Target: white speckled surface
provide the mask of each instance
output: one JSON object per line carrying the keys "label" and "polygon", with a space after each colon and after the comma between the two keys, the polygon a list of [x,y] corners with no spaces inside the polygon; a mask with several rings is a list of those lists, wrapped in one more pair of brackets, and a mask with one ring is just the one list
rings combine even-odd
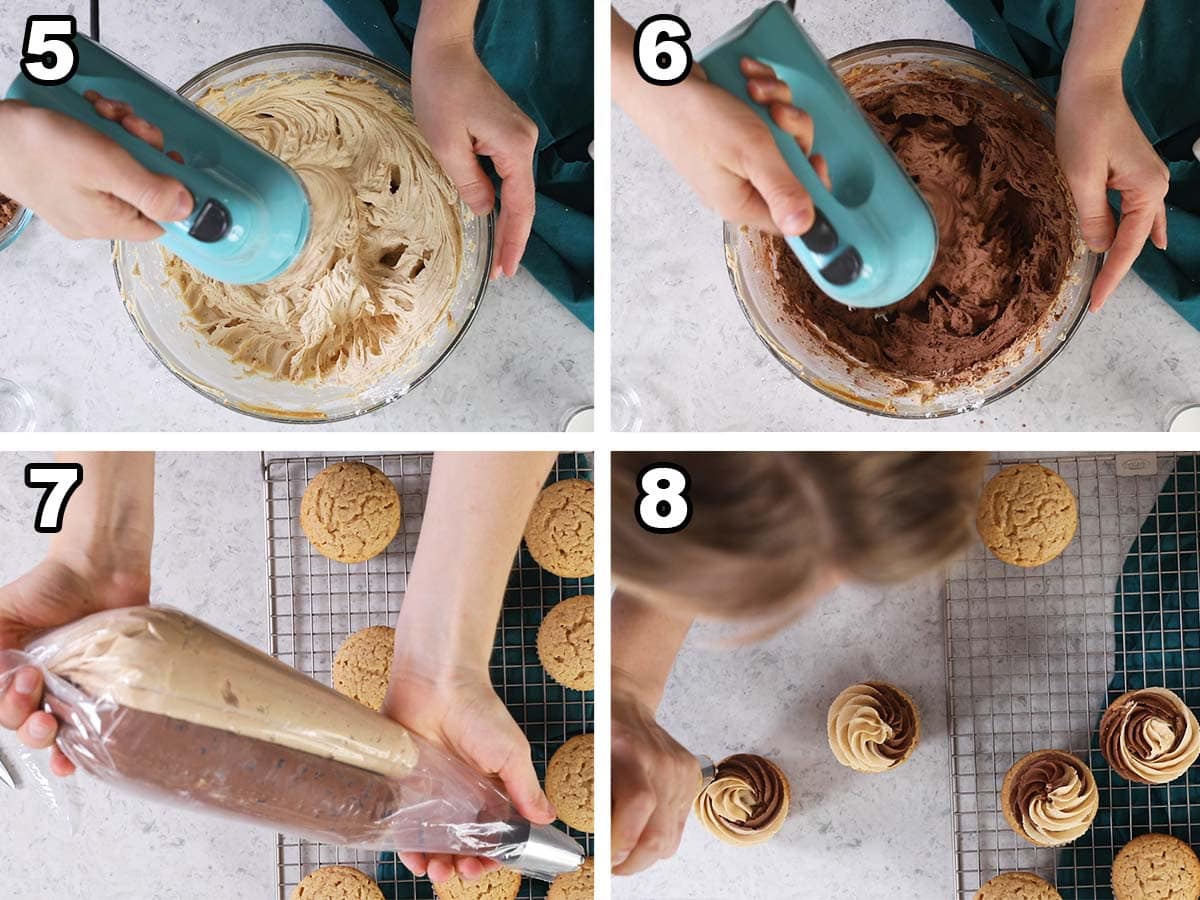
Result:
{"label": "white speckled surface", "polygon": [[[759,753],[777,762],[788,776],[792,791],[791,810],[783,828],[770,842],[751,848],[721,844],[690,816],[679,853],[638,875],[613,879],[613,900],[714,900],[732,896],[816,900],[930,900],[952,896],[954,888],[946,727],[946,692],[940,580],[938,576],[890,589],[841,587],[821,600],[815,609],[769,641],[728,648],[708,631],[694,630],[681,653],[667,687],[659,721],[687,748],[719,759],[736,752]],[[922,716],[922,743],[909,761],[895,771],[875,776],[857,774],[837,764],[824,737],[827,706],[846,685],[869,679],[888,680],[912,694]]]}
{"label": "white speckled surface", "polygon": [[[278,430],[288,428],[227,411],[188,388],[157,362],[130,322],[117,294],[106,242],[70,242],[36,219],[17,243],[0,254],[6,314],[0,320],[0,347],[5,361],[0,373],[26,387],[36,397],[39,430],[75,431],[158,430]],[[376,413],[329,428],[394,431],[502,430],[555,431],[568,410],[592,402],[592,334],[523,270],[491,287],[467,336],[443,366],[409,396]],[[325,43],[362,49],[362,45],[320,0],[293,0],[284,15],[277,7],[234,0],[143,4],[127,0],[106,0],[102,5],[102,40],[114,50],[168,84],[179,85],[200,70],[235,53],[267,45],[294,42]],[[50,9],[32,0],[16,0],[0,18],[0,60],[6,60],[0,94],[14,75],[26,16]],[[87,3],[68,5],[87,29]]]}
{"label": "white speckled surface", "polygon": [[[33,789],[10,790],[0,784],[0,819],[6,824],[0,846],[0,895],[8,900],[182,900],[186,898],[269,898],[275,896],[275,836],[272,832],[139,800],[81,776],[68,780],[82,805],[77,834],[49,811],[45,802]],[[158,454],[156,478],[156,520],[152,600],[184,609],[258,647],[267,647],[268,625],[261,476],[258,453],[201,453],[197,454]],[[0,540],[6,550],[0,562],[0,583],[10,582],[40,559],[49,538],[34,533],[31,526],[41,492],[24,487],[22,473],[25,463],[50,456],[0,453]],[[15,763],[17,744],[10,732],[0,732],[0,751],[7,763]],[[16,776],[24,773],[19,765],[10,765]]]}
{"label": "white speckled surface", "polygon": [[[642,399],[643,430],[1012,430],[1163,430],[1173,410],[1200,397],[1200,370],[1190,362],[1200,353],[1200,336],[1134,275],[1124,281],[1101,314],[1088,317],[1069,346],[1030,385],[980,411],[935,422],[898,422],[853,411],[817,394],[789,374],[760,343],[739,308],[725,269],[720,219],[704,207],[625,115],[614,109],[613,134],[613,379],[616,384],[633,388]],[[798,17],[828,56],[871,42],[904,38],[940,39],[970,45],[970,30],[942,0],[800,0]],[[758,0],[696,0],[668,5],[692,27],[692,47],[699,51],[759,5]],[[668,6],[648,0],[622,0],[616,6],[633,23]]]}

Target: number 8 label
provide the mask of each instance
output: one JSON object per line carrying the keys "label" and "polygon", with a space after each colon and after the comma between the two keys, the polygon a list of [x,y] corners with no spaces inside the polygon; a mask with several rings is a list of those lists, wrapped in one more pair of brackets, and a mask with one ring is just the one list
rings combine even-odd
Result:
{"label": "number 8 label", "polygon": [[646,467],[639,475],[638,483],[639,493],[635,509],[636,520],[643,529],[656,533],[663,534],[678,532],[687,526],[693,512],[689,497],[690,479],[686,471],[675,465],[664,463]]}

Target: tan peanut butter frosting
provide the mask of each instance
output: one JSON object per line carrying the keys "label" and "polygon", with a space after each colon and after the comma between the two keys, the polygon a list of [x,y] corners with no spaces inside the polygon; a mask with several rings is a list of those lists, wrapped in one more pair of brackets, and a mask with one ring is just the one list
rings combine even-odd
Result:
{"label": "tan peanut butter frosting", "polygon": [[306,187],[311,204],[312,232],[302,255],[286,272],[266,284],[228,285],[202,275],[174,256],[167,259],[167,276],[177,285],[196,331],[248,369],[280,380],[365,386],[399,366],[447,320],[459,274],[463,239],[459,194],[434,157],[409,110],[374,82],[329,74],[318,76],[255,76],[229,88],[211,91],[198,104],[294,168]]}
{"label": "tan peanut butter frosting", "polygon": [[1181,777],[1200,756],[1200,724],[1185,702],[1172,691],[1161,687],[1151,687],[1126,693],[1115,700],[1103,714],[1100,725],[1100,749],[1112,768],[1125,779],[1146,784],[1163,784]]}
{"label": "tan peanut butter frosting", "polygon": [[850,686],[839,694],[830,707],[827,723],[829,744],[836,758],[843,765],[862,773],[881,773],[899,765],[909,757],[919,741],[919,716],[910,698],[897,688],[882,682],[866,682]]}
{"label": "tan peanut butter frosting", "polygon": [[307,677],[270,656],[227,635],[186,614],[164,607],[140,606],[94,614],[58,631],[44,664],[49,672],[70,682],[97,703],[118,705],[275,744],[387,776],[406,777],[417,762],[418,748],[406,730],[393,721]]}
{"label": "tan peanut butter frosting", "polygon": [[1098,810],[1099,796],[1095,781],[1088,766],[1071,754],[1055,750],[1042,750],[1029,754],[1018,761],[1007,774],[1002,789],[1002,801],[1006,818],[1017,833],[1037,846],[1058,846],[1077,839],[1088,830]]}
{"label": "tan peanut butter frosting", "polygon": [[787,815],[790,801],[790,789],[786,778],[778,767],[765,758],[749,754],[736,754],[717,764],[715,778],[697,797],[694,804],[695,815],[712,834],[729,844],[750,845],[766,841],[779,831]]}

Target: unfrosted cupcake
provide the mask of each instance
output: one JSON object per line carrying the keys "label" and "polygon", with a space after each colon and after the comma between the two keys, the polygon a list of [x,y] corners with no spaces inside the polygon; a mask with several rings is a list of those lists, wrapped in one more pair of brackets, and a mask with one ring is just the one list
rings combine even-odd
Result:
{"label": "unfrosted cupcake", "polygon": [[749,754],[735,754],[717,764],[714,779],[697,797],[694,804],[694,814],[712,834],[725,842],[738,845],[750,845],[764,842],[776,834],[786,819],[790,803],[790,787],[785,775],[775,764],[763,757]]}
{"label": "unfrosted cupcake", "polygon": [[1057,889],[1035,874],[1024,872],[1011,872],[1001,874],[991,879],[977,891],[974,900],[1064,900]]}
{"label": "unfrosted cupcake", "polygon": [[908,694],[889,683],[872,681],[852,685],[840,693],[831,706],[827,718],[828,741],[835,756],[841,764],[861,773],[880,773],[895,768],[907,760],[917,748],[920,736],[920,718],[916,705]]}
{"label": "unfrosted cupcake", "polygon": [[1089,829],[1098,811],[1099,796],[1095,780],[1088,766],[1072,754],[1056,750],[1039,750],[1022,757],[1008,771],[1001,787],[1001,803],[1004,816],[1016,834],[1035,845],[1046,847],[1061,846],[1077,839]]}
{"label": "unfrosted cupcake", "polygon": [[1112,864],[1112,887],[1116,900],[1195,900],[1200,894],[1200,861],[1187,843],[1169,834],[1149,833],[1136,836],[1119,851]]}
{"label": "unfrosted cupcake", "polygon": [[1151,687],[1125,693],[1112,702],[1103,715],[1100,724],[1100,749],[1113,770],[1127,780],[1150,785],[1167,783],[1181,777],[1200,756],[1200,724],[1185,702],[1172,691],[1161,687]]}

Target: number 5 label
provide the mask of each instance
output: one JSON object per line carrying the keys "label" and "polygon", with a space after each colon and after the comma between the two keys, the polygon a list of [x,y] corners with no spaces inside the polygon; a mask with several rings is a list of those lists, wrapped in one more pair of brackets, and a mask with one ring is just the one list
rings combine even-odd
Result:
{"label": "number 5 label", "polygon": [[643,529],[660,534],[676,533],[686,527],[690,520],[692,511],[689,495],[690,478],[686,471],[672,464],[662,463],[644,468],[639,475],[638,484],[639,493],[635,511],[636,520]]}
{"label": "number 5 label", "polygon": [[686,42],[691,36],[690,29],[680,17],[668,14],[660,14],[649,18],[642,22],[636,30],[634,44],[634,61],[638,74],[649,83],[662,86],[669,86],[683,81],[690,72],[693,62],[692,52]]}
{"label": "number 5 label", "polygon": [[77,32],[76,19],[70,15],[32,15],[27,20],[20,67],[25,76],[35,83],[48,86],[63,84],[75,74],[79,64],[78,52],[73,42]]}
{"label": "number 5 label", "polygon": [[27,487],[47,487],[39,504],[34,523],[34,530],[39,533],[57,534],[61,531],[63,519],[68,501],[83,479],[82,465],[78,463],[28,463],[24,471],[24,480]]}

